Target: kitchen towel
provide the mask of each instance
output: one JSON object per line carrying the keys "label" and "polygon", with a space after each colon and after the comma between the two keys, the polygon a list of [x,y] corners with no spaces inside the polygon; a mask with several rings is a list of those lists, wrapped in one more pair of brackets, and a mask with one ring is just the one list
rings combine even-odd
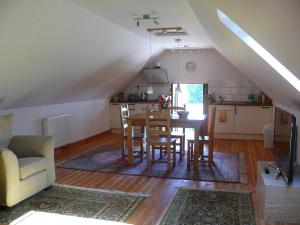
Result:
{"label": "kitchen towel", "polygon": [[218,110],[219,118],[219,122],[226,122],[226,111],[224,110],[220,110],[219,112]]}

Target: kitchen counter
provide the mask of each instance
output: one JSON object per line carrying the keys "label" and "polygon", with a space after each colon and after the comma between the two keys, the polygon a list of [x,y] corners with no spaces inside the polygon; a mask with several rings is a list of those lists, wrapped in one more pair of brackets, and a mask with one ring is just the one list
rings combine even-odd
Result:
{"label": "kitchen counter", "polygon": [[160,101],[156,100],[124,100],[112,101],[111,99],[111,103],[147,103],[145,104],[150,103],[157,103]]}
{"label": "kitchen counter", "polygon": [[223,102],[209,103],[209,105],[227,105],[242,106],[272,106],[272,103],[265,103],[265,104],[254,102],[248,102],[232,101],[225,101]]}

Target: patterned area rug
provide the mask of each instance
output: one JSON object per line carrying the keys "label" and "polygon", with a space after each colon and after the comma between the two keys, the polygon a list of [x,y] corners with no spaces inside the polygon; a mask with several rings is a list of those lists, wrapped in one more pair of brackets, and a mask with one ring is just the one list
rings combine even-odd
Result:
{"label": "patterned area rug", "polygon": [[253,225],[256,223],[252,206],[251,193],[220,191],[197,190],[191,189],[179,189],[176,194],[161,220],[159,225],[198,225],[202,224],[209,225]]}
{"label": "patterned area rug", "polygon": [[0,224],[4,223],[7,224],[27,213],[31,211],[35,211],[53,213],[81,217],[115,221],[125,221],[129,218],[139,205],[146,197],[142,195],[125,193],[121,192],[113,192],[102,190],[78,188],[75,187],[55,185],[31,197],[11,208],[0,208]]}
{"label": "patterned area rug", "polygon": [[[134,166],[128,166],[127,160],[122,160],[121,155],[121,150],[115,147],[105,146],[83,154],[65,162],[60,163],[58,167],[73,169],[96,171],[131,175],[135,175],[166,178],[198,180],[204,181],[225,182],[234,182],[247,183],[247,177],[245,173],[245,169],[244,154],[240,153],[228,153],[214,152],[214,164],[210,166],[206,162],[201,162],[199,171],[195,173],[193,169],[188,170],[186,166],[186,156],[180,161],[178,155],[176,166],[170,172],[166,172],[166,164],[158,163],[154,163],[148,169],[147,166],[146,160],[141,161],[138,157],[136,160]],[[158,158],[158,150],[156,158]]]}

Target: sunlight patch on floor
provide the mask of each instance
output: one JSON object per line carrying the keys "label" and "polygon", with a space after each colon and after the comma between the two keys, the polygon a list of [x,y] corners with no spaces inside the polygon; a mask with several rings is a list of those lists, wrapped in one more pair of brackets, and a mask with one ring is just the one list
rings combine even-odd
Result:
{"label": "sunlight patch on floor", "polygon": [[93,225],[131,225],[126,223],[109,221],[96,219],[89,218],[85,218],[73,216],[63,215],[52,213],[40,212],[34,211],[30,211],[24,215],[9,224],[14,225],[41,225],[39,224],[48,225],[62,224],[65,225],[80,225],[84,224]]}

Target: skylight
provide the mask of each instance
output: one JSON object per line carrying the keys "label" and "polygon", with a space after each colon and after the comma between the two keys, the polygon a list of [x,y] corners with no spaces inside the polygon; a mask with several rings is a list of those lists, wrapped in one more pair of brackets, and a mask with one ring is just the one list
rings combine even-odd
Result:
{"label": "skylight", "polygon": [[292,73],[281,63],[264,48],[245,31],[231,19],[222,11],[218,9],[217,8],[217,13],[220,21],[230,30],[237,36],[253,50],[264,60],[275,70],[285,79],[300,92],[300,80]]}

